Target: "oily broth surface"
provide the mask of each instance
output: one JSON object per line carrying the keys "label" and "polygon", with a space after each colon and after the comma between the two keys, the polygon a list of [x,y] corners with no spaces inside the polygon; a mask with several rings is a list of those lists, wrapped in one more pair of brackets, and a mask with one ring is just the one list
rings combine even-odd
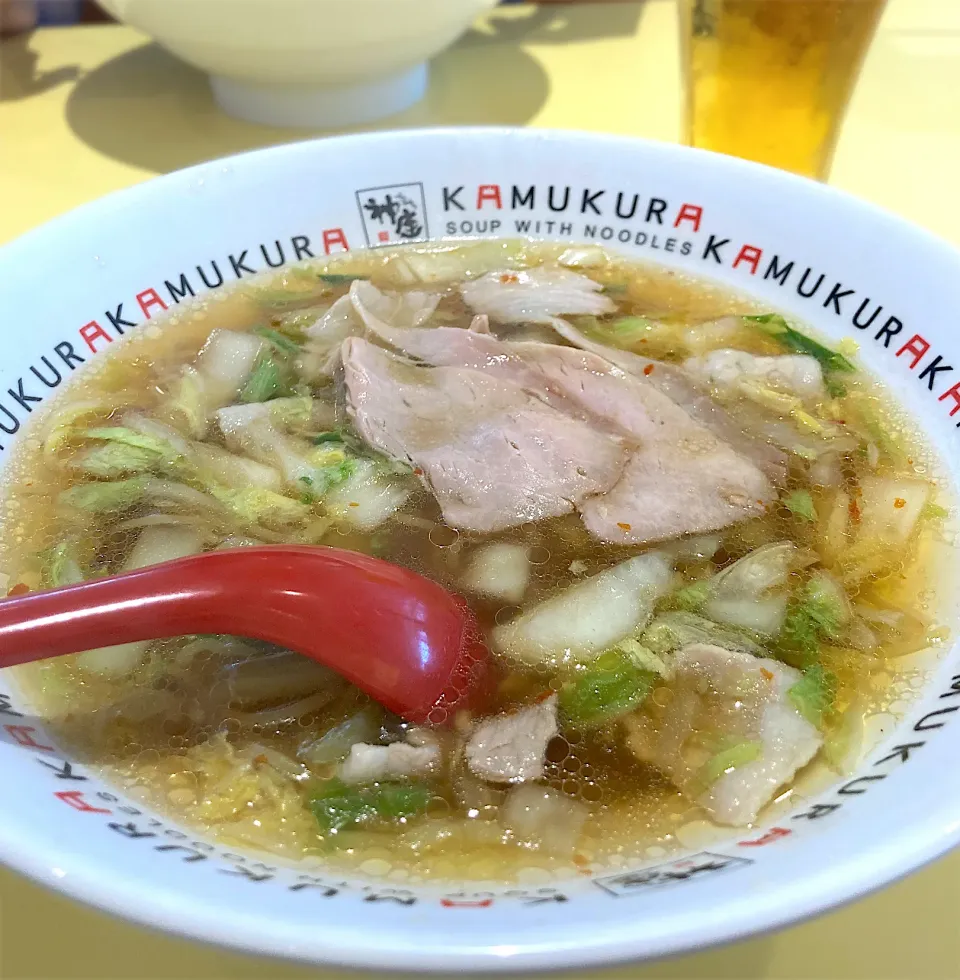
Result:
{"label": "oily broth surface", "polygon": [[[550,743],[545,783],[589,805],[591,813],[572,860],[506,838],[495,817],[503,792],[491,787],[465,807],[456,764],[438,780],[427,818],[392,831],[346,830],[335,849],[324,841],[304,800],[307,785],[273,780],[253,766],[246,800],[236,793],[232,758],[249,743],[277,750],[292,758],[305,737],[322,733],[366,704],[365,696],[350,688],[321,709],[294,720],[252,730],[230,703],[216,655],[200,653],[181,670],[168,670],[191,638],[160,641],[132,677],[115,680],[82,671],[69,658],[17,669],[33,703],[75,757],[101,769],[127,793],[213,834],[229,845],[259,848],[288,859],[315,859],[402,881],[458,879],[531,883],[573,873],[590,874],[692,843],[689,828],[704,828],[704,812],[684,799],[662,776],[630,755],[616,729],[589,734],[571,732]],[[174,368],[192,360],[213,328],[246,329],[269,320],[261,304],[262,290],[304,290],[304,273],[289,270],[208,295],[173,312],[165,324],[149,324],[93,365],[51,406],[48,417],[90,401],[90,425],[111,424],[130,408],[152,413],[163,403]],[[684,339],[687,326],[727,315],[759,312],[756,304],[713,285],[666,270],[614,261],[586,272],[609,287],[618,304],[617,316],[633,314],[658,320],[644,335],[631,338],[631,349],[657,359],[680,361],[691,353]],[[1,565],[10,583],[40,588],[38,554],[75,529],[55,501],[75,481],[62,465],[64,456],[45,454],[35,424],[11,464]],[[376,554],[456,588],[473,545],[487,538],[445,527],[435,502],[422,490],[411,498],[400,517],[368,534],[334,525],[322,543]],[[591,539],[575,516],[518,527],[495,538],[529,544],[534,568],[524,607],[643,549],[606,546]],[[860,719],[887,716],[912,695],[924,674],[921,668],[900,669],[895,649],[853,662],[845,651],[825,651],[825,661],[839,678],[838,706]],[[799,524],[784,507],[774,507],[766,516],[719,532],[723,543],[711,563],[691,558],[679,568],[692,581],[768,542],[788,540],[816,552],[818,527]],[[924,570],[939,542],[939,532],[931,527],[881,582],[860,586],[865,598],[907,601],[928,620],[934,603]],[[367,276],[380,288],[405,288],[392,253],[378,251],[305,267]],[[561,683],[557,670],[505,670],[497,710],[522,705]],[[103,528],[97,532],[91,560],[103,573],[116,569],[132,545],[137,531]],[[517,265],[555,260],[560,247],[494,243]],[[907,444],[895,412],[871,382],[858,382],[859,394]],[[774,339],[746,328],[724,344],[759,354],[783,352]],[[441,301],[432,323],[466,326],[470,315],[454,290]],[[473,600],[473,606],[485,630],[509,618],[517,608],[495,601]],[[902,466],[909,472],[930,478],[933,464],[919,446],[907,446]],[[170,713],[158,718],[138,719],[134,696],[167,699]],[[786,804],[809,780],[824,780],[825,765],[817,760],[780,799]],[[915,650],[944,638],[925,622],[910,642]],[[787,487],[807,486],[796,466]],[[650,695],[658,706],[671,692],[659,687]],[[122,717],[108,706],[128,698]],[[346,286],[333,286],[325,301],[345,293]]]}

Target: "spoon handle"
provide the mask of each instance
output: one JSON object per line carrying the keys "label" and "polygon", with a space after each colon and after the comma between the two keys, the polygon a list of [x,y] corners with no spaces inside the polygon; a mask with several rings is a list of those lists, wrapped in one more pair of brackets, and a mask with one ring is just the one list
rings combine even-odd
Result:
{"label": "spoon handle", "polygon": [[203,632],[215,632],[212,620],[220,621],[215,604],[221,590],[217,580],[210,580],[206,587],[197,575],[185,575],[191,558],[53,590],[0,600],[0,668],[116,644]]}

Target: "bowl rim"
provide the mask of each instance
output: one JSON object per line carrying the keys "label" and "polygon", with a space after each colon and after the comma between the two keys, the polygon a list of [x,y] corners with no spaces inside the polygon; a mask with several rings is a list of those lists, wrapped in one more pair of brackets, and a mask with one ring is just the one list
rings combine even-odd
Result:
{"label": "bowl rim", "polygon": [[[772,889],[764,905],[722,916],[707,924],[697,922],[656,940],[630,935],[621,915],[614,926],[593,935],[509,947],[463,944],[438,950],[416,944],[416,933],[408,944],[374,945],[362,927],[306,942],[298,935],[240,914],[225,921],[201,907],[183,903],[181,891],[168,887],[143,890],[137,878],[101,874],[100,863],[61,845],[51,849],[47,839],[12,831],[0,816],[0,862],[47,887],[146,928],[254,955],[312,964],[373,970],[441,972],[452,970],[492,973],[608,966],[693,952],[763,934],[790,924],[799,923],[872,892],[919,869],[960,843],[960,811],[952,816],[946,799],[944,805],[913,820],[910,834],[898,840],[893,848],[882,834],[868,849],[842,855],[829,867],[821,867],[787,886]],[[464,135],[484,134],[497,139],[588,143],[702,157],[705,165],[776,179],[786,190],[795,187],[842,205],[848,214],[885,222],[908,247],[912,243],[952,254],[960,269],[960,249],[936,235],[883,208],[832,187],[762,165],[690,147],[627,136],[571,130],[492,126],[460,126],[380,131],[295,141],[233,154],[145,180],[83,204],[0,246],[0,265],[68,233],[75,224],[89,221],[102,209],[135,206],[190,181],[210,169],[283,156],[320,143],[332,154],[343,144],[375,145],[420,138],[441,138],[452,142]]]}

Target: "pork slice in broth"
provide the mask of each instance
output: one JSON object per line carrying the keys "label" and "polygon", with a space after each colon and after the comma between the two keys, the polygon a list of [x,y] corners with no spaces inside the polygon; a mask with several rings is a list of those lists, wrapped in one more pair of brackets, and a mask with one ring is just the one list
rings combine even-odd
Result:
{"label": "pork slice in broth", "polygon": [[362,339],[352,338],[345,342],[342,355],[349,413],[364,440],[382,452],[410,463],[433,492],[449,525],[487,533],[570,512],[588,496],[605,492],[618,481],[627,457],[623,441],[550,407],[513,382],[477,370],[449,367],[421,368]]}
{"label": "pork slice in broth", "polygon": [[533,343],[511,345],[528,362],[534,361],[549,385],[607,426],[612,426],[635,445],[621,479],[610,491],[589,498],[578,507],[586,527],[597,539],[617,543],[639,544],[721,528],[761,513],[775,497],[773,487],[759,468],[694,419],[652,384],[647,375],[631,376],[593,353],[556,345]]}
{"label": "pork slice in broth", "polygon": [[706,440],[701,434],[686,432],[673,439],[657,440],[634,452],[617,484],[605,494],[591,497],[580,506],[581,519],[594,538],[613,543],[641,544],[677,537],[683,534],[715,530],[763,513],[774,497],[769,482],[753,465],[720,443]]}
{"label": "pork slice in broth", "polygon": [[374,336],[400,351],[430,366],[451,366],[482,369],[490,369],[521,383],[528,378],[529,368],[514,356],[506,345],[491,334],[458,327],[439,326],[430,328],[397,328],[384,326],[371,331]]}
{"label": "pork slice in broth", "polygon": [[585,276],[567,269],[549,266],[539,266],[521,271],[508,269],[492,272],[461,284],[461,294],[466,304],[477,314],[486,314],[492,319],[504,324],[549,323],[553,316],[584,314],[601,315],[613,312],[616,304],[603,292],[601,284]]}
{"label": "pork slice in broth", "polygon": [[470,737],[465,748],[465,755],[470,770],[482,779],[497,783],[504,782],[520,782],[540,779],[543,775],[547,747],[551,739],[558,734],[557,709],[557,696],[553,695],[539,703],[517,711],[496,716],[480,723]]}
{"label": "pork slice in broth", "polygon": [[377,331],[382,339],[431,364],[464,367],[524,388],[530,395],[575,418],[587,421],[601,433],[624,436],[633,447],[627,468],[618,484],[578,504],[586,527],[598,540],[637,545],[690,533],[719,529],[762,512],[774,496],[772,486],[759,468],[720,439],[654,386],[649,375],[628,373],[594,353],[565,346],[535,342],[505,343],[483,333],[455,328],[411,329],[382,328]]}
{"label": "pork slice in broth", "polygon": [[690,415],[759,466],[772,479],[779,483],[785,479],[787,456],[754,434],[748,433],[679,367],[655,362],[629,351],[609,347],[590,340],[561,316],[583,314],[602,315],[613,311],[615,305],[601,291],[600,285],[588,277],[565,269],[540,267],[517,273],[506,270],[490,273],[461,286],[462,297],[470,308],[502,323],[542,324],[548,326],[573,345],[598,355],[629,373],[642,377],[648,375],[650,365],[657,365],[657,377],[651,383],[687,411]]}
{"label": "pork slice in broth", "polygon": [[688,798],[697,802],[720,824],[744,825],[754,821],[761,808],[816,754],[823,740],[819,732],[800,712],[788,693],[801,679],[801,672],[780,662],[707,644],[692,644],[679,652],[673,662],[672,698],[664,706],[648,701],[638,713],[625,719],[628,746],[639,759],[660,768]]}
{"label": "pork slice in broth", "polygon": [[612,348],[589,339],[569,323],[559,318],[552,318],[549,323],[556,332],[575,347],[593,353],[635,377],[648,379],[650,384],[687,412],[694,420],[703,425],[762,470],[768,478],[779,484],[785,481],[788,455],[760,435],[750,432],[735,419],[697,383],[697,379],[682,367],[652,360],[630,351]]}
{"label": "pork slice in broth", "polygon": [[740,382],[757,382],[791,394],[813,404],[823,397],[825,391],[822,367],[815,357],[807,354],[782,354],[771,356],[761,356],[737,349],[721,348],[700,356],[688,358],[683,366],[690,374],[715,387],[734,392]]}

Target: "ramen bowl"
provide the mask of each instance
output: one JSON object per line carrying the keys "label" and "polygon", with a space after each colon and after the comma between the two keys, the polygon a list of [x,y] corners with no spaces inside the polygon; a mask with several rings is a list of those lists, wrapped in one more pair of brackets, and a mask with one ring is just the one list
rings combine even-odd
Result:
{"label": "ramen bowl", "polygon": [[[960,257],[953,248],[905,222],[824,186],[745,162],[685,148],[612,137],[543,131],[449,129],[367,135],[288,145],[222,160],[146,182],[62,217],[0,250],[0,321],[19,331],[19,343],[4,361],[0,385],[0,461],[8,467],[11,451],[30,436],[30,413],[117,345],[124,334],[161,329],[165,312],[223,285],[300,258],[404,243],[521,235],[561,242],[588,242],[740,290],[811,325],[828,340],[857,342],[863,365],[890,389],[944,462],[943,482],[956,490],[959,393],[950,365],[960,363],[960,344],[945,315],[960,303]],[[304,866],[218,843],[131,798],[57,743],[9,673],[0,673],[0,762],[8,800],[0,816],[0,860],[52,888],[139,923],[253,953],[374,969],[499,971],[597,965],[673,954],[783,926],[874,890],[946,852],[960,837],[960,786],[954,761],[960,745],[960,650],[948,641],[924,662],[924,684],[900,712],[879,718],[847,774],[808,781],[746,832],[687,827],[681,853],[655,854],[578,874],[537,874],[512,884],[458,881],[417,886],[380,874],[345,873],[319,863]],[[405,201],[403,223],[375,205],[388,196]]]}
{"label": "ramen bowl", "polygon": [[331,128],[364,123],[405,110],[424,96],[427,80],[427,61],[454,41],[480,13],[494,5],[494,0],[193,0],[189,3],[169,3],[164,0],[98,0],[112,16],[143,31],[186,62],[208,73],[216,102],[227,114],[256,123],[279,126]]}

